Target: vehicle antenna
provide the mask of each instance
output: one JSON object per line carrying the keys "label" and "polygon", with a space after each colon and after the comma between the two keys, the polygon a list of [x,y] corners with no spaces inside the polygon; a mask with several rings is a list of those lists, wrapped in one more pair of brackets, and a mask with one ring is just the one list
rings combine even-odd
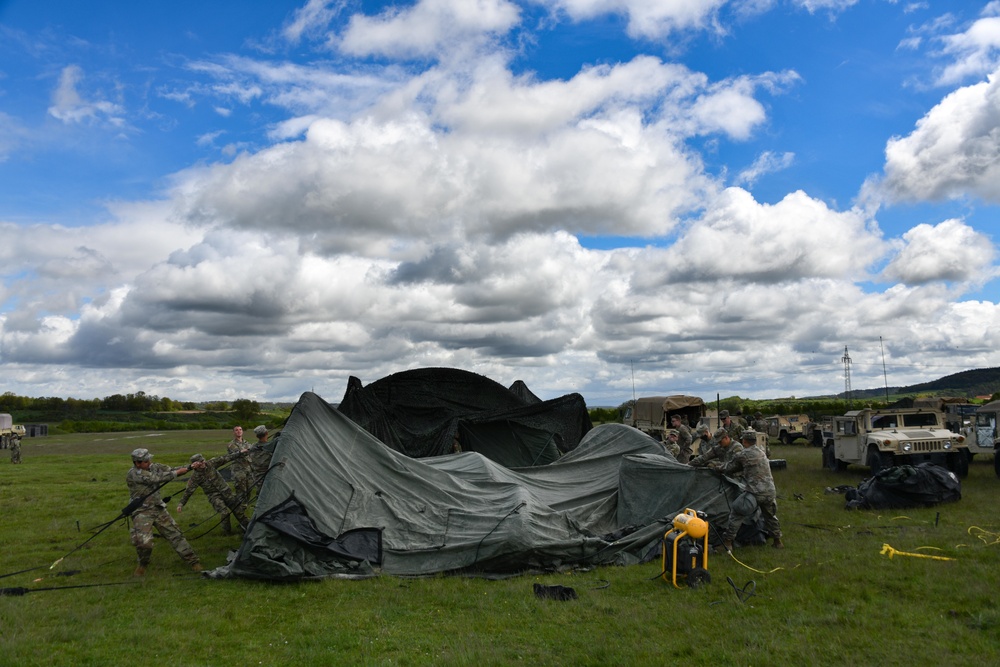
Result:
{"label": "vehicle antenna", "polygon": [[850,369],[851,359],[848,352],[848,348],[845,344],[845,352],[841,360],[844,364],[845,384],[845,393],[848,406],[848,410],[852,410],[851,388]]}
{"label": "vehicle antenna", "polygon": [[887,383],[887,375],[886,370],[884,349],[882,337],[879,337],[880,343],[880,347],[882,356],[883,374],[884,379],[885,395],[886,403],[889,404],[889,395]]}
{"label": "vehicle antenna", "polygon": [[633,395],[633,412],[636,408],[636,396],[634,378],[634,360],[630,360],[631,375]]}

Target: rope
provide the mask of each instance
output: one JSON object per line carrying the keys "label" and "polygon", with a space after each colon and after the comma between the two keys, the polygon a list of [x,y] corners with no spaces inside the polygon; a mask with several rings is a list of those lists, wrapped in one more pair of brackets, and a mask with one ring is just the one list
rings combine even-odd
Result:
{"label": "rope", "polygon": [[985,546],[990,546],[1000,544],[1000,534],[987,531],[977,526],[970,526],[967,531],[969,535],[973,536],[983,541]]}
{"label": "rope", "polygon": [[21,587],[0,588],[0,596],[22,596],[31,592],[72,589],[81,588],[97,587],[138,584],[142,582],[135,581],[87,584],[53,587],[29,588]]}
{"label": "rope", "polygon": [[888,555],[890,561],[896,555],[920,558],[944,561],[952,561],[956,560],[955,558],[923,554],[908,552],[904,552],[896,549],[887,544],[884,543],[879,555]]}

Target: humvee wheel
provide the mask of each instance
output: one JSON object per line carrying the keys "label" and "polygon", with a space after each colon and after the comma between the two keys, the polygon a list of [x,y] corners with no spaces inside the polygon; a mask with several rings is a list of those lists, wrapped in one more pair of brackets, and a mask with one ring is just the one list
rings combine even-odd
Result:
{"label": "humvee wheel", "polygon": [[885,455],[873,446],[869,451],[866,463],[871,470],[872,476],[876,476],[881,471],[893,466],[892,453],[886,453]]}
{"label": "humvee wheel", "polygon": [[953,452],[947,455],[947,464],[949,469],[956,474],[959,478],[963,478],[967,477],[969,470],[969,459],[965,452],[960,451],[956,452]]}

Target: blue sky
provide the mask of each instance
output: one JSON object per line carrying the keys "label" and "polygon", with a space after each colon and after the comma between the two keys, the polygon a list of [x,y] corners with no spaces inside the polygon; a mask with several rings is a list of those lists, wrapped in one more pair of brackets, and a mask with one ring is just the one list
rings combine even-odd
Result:
{"label": "blue sky", "polygon": [[843,389],[842,350],[852,350],[856,387],[881,386],[883,351],[891,385],[909,384],[972,368],[1000,365],[996,236],[1000,195],[1000,3],[867,0],[703,0],[677,4],[640,0],[424,0],[400,3],[346,2],[81,3],[0,1],[0,221],[6,240],[0,273],[0,355],[11,392],[92,398],[135,389],[183,400],[243,397],[290,401],[309,388],[337,401],[352,374],[366,383],[408,367],[449,366],[476,371],[507,385],[520,378],[545,399],[577,390],[593,405],[618,404],[637,392],[760,397],[830,393]]}

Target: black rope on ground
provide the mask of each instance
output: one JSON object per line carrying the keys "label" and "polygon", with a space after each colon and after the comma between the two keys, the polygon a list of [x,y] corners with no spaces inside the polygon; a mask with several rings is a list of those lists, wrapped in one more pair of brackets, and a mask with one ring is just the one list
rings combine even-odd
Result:
{"label": "black rope on ground", "polygon": [[142,582],[138,580],[132,581],[104,583],[73,585],[67,586],[34,588],[20,587],[0,588],[0,596],[22,596],[28,593],[42,591],[60,590],[82,588],[111,586],[137,584]]}
{"label": "black rope on ground", "polygon": [[745,603],[750,598],[756,595],[756,582],[753,580],[749,580],[741,589],[736,585],[732,578],[727,576],[727,581],[732,588],[737,597],[741,603]]}

